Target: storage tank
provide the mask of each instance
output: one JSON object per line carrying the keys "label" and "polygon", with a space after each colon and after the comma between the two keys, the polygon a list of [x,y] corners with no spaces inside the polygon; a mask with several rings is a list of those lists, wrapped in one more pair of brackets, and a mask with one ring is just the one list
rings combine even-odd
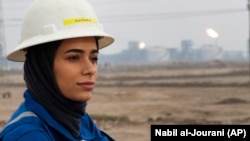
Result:
{"label": "storage tank", "polygon": [[222,58],[222,48],[217,46],[211,45],[203,45],[200,49],[200,54],[201,58],[203,61],[216,60],[221,60]]}
{"label": "storage tank", "polygon": [[169,55],[167,49],[163,47],[155,46],[157,47],[154,47],[146,48],[146,54],[147,58],[146,56],[148,62],[161,62],[168,61],[169,59]]}

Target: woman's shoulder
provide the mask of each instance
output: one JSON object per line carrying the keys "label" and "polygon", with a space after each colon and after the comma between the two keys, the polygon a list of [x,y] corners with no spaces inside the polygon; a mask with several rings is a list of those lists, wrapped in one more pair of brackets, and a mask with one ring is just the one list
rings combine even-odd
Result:
{"label": "woman's shoulder", "polygon": [[94,138],[101,141],[114,141],[114,139],[109,135],[102,130],[97,126],[95,122],[90,115],[86,112],[84,116],[82,117],[81,122],[81,131],[84,137],[90,139]]}
{"label": "woman's shoulder", "polygon": [[40,119],[34,116],[26,116],[28,117],[24,117],[10,124],[7,124],[1,132],[0,136],[0,140],[3,141],[12,141],[16,140],[21,141],[33,140],[40,141],[49,141],[53,140],[50,135],[43,123]]}

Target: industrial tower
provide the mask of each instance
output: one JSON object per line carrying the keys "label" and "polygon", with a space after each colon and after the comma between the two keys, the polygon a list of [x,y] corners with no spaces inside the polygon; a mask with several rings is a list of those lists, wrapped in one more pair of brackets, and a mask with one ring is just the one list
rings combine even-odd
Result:
{"label": "industrial tower", "polygon": [[2,69],[6,67],[7,63],[8,62],[4,59],[3,55],[5,46],[5,38],[4,23],[4,16],[3,11],[2,0],[0,0],[0,69]]}
{"label": "industrial tower", "polygon": [[4,18],[3,13],[2,0],[0,0],[0,44],[1,52],[5,46],[5,42],[4,31]]}

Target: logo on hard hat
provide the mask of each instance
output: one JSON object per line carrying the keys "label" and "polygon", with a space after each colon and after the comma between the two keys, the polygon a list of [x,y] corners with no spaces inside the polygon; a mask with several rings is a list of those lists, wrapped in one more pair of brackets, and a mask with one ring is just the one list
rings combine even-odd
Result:
{"label": "logo on hard hat", "polygon": [[74,18],[70,19],[64,20],[63,24],[64,22],[64,25],[70,25],[82,23],[90,23],[97,24],[97,20],[94,18]]}

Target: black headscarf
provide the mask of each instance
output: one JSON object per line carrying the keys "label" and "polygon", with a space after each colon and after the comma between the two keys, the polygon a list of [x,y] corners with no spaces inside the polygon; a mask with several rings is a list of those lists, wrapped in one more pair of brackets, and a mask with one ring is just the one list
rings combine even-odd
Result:
{"label": "black headscarf", "polygon": [[69,130],[72,135],[77,138],[81,134],[79,133],[80,127],[80,118],[84,115],[87,102],[78,102],[70,100],[64,97],[61,92],[56,82],[53,70],[53,65],[55,53],[61,42],[62,41],[55,41],[57,42],[52,42],[31,47],[27,49],[26,58],[24,65],[24,79],[26,83],[27,87],[30,91],[33,98],[45,107],[45,108],[56,120]]}

